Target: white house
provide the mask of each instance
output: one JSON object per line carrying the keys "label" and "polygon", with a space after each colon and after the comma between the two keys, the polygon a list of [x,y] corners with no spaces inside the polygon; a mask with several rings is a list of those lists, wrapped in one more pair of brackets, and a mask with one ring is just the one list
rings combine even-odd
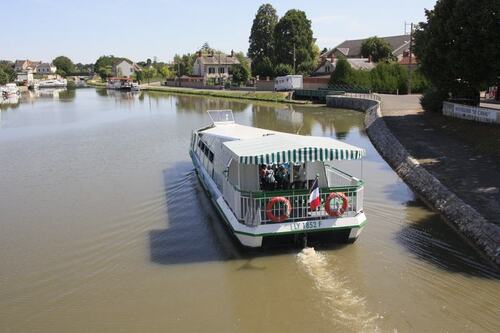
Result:
{"label": "white house", "polygon": [[113,66],[113,76],[118,77],[125,77],[129,78],[136,72],[141,70],[141,68],[136,64],[129,60],[125,59],[124,59],[117,63]]}
{"label": "white house", "polygon": [[202,55],[200,51],[193,65],[193,76],[199,76],[204,77],[204,79],[211,78],[221,78],[226,79],[230,77],[232,72],[232,67],[241,63],[238,60],[233,51],[232,50],[230,55],[220,53],[216,54],[212,53],[208,55]]}
{"label": "white house", "polygon": [[56,72],[57,68],[57,67],[50,63],[41,63],[36,66],[36,73],[39,74],[53,74]]}

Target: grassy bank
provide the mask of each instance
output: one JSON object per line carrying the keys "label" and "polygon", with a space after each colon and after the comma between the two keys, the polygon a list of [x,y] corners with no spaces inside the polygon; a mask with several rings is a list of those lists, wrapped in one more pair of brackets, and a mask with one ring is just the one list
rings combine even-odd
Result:
{"label": "grassy bank", "polygon": [[90,80],[86,81],[87,85],[97,87],[106,87],[106,83],[102,82],[99,80]]}
{"label": "grassy bank", "polygon": [[[207,89],[199,89],[176,87],[170,87],[144,84],[140,86],[142,91],[148,91],[169,93],[204,96],[223,98],[240,99],[271,102],[306,105],[311,103],[307,101],[290,100],[288,97],[289,93],[285,92],[261,91],[254,92],[254,91],[217,90]],[[100,87],[106,87],[106,83],[101,82],[98,80],[90,80],[86,82],[89,86]]]}
{"label": "grassy bank", "polygon": [[157,86],[148,86],[141,86],[142,91],[149,91],[173,93],[206,96],[222,98],[242,99],[251,100],[283,103],[296,104],[308,104],[308,102],[291,100],[288,99],[288,93],[284,92],[263,92],[222,90],[199,89]]}

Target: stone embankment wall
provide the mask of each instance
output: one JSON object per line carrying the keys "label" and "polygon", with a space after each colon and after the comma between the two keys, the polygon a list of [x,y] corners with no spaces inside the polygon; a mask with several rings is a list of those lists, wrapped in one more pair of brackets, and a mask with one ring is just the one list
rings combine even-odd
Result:
{"label": "stone embankment wall", "polygon": [[341,96],[327,96],[326,102],[329,107],[353,109],[366,112],[365,125],[367,132],[372,142],[381,155],[397,173],[428,206],[440,213],[448,223],[480,248],[495,264],[500,265],[500,227],[489,222],[477,211],[455,195],[415,160],[401,144],[388,128],[384,122],[380,107],[380,102],[372,97],[368,96],[349,97]]}

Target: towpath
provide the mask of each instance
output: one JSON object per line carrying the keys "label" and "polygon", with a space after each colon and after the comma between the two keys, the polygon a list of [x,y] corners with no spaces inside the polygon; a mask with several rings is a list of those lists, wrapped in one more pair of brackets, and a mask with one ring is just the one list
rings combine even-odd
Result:
{"label": "towpath", "polygon": [[[497,155],[488,153],[483,149],[478,149],[478,145],[467,136],[478,136],[480,132],[500,130],[486,124],[466,124],[460,123],[460,127],[448,125],[456,120],[445,118],[438,114],[430,114],[421,110],[418,95],[403,96],[387,95],[382,95],[382,110],[383,118],[390,130],[413,157],[451,191],[476,210],[490,222],[500,225],[500,160]],[[496,141],[488,143],[495,145],[499,144],[498,136],[489,138]],[[457,128],[467,129],[467,132],[457,132]]]}

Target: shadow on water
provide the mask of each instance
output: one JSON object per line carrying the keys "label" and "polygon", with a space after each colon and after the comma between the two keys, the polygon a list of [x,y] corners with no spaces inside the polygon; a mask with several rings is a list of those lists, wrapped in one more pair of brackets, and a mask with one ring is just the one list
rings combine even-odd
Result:
{"label": "shadow on water", "polygon": [[419,259],[447,272],[458,273],[470,276],[492,279],[500,279],[500,272],[489,262],[478,254],[478,252],[450,227],[439,215],[434,213],[422,215],[417,213],[412,213],[413,210],[418,210],[425,205],[420,199],[415,199],[407,202],[407,220],[412,222],[404,225],[402,229],[395,235],[395,240]]}
{"label": "shadow on water", "polygon": [[[199,182],[191,162],[178,162],[172,167],[163,171],[163,179],[165,190],[167,217],[167,228],[159,230],[153,230],[149,232],[150,251],[150,259],[153,263],[165,265],[197,263],[234,260],[245,260],[245,263],[237,270],[254,269],[264,269],[253,265],[252,260],[257,257],[292,254],[297,254],[303,248],[298,244],[281,244],[261,249],[250,249],[242,247],[232,235],[216,211],[206,193]],[[332,250],[341,248],[347,244],[331,243],[313,243],[316,249],[323,250]]]}

